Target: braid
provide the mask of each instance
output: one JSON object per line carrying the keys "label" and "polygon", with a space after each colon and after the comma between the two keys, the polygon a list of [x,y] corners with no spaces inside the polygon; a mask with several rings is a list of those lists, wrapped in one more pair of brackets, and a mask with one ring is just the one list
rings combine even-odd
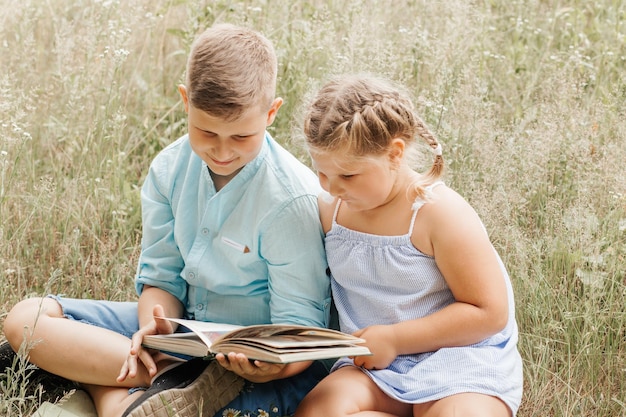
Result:
{"label": "braid", "polygon": [[443,173],[444,163],[441,151],[441,146],[435,137],[422,120],[422,119],[415,115],[416,121],[417,134],[426,141],[435,155],[435,158],[431,167],[426,175],[433,181],[439,178]]}

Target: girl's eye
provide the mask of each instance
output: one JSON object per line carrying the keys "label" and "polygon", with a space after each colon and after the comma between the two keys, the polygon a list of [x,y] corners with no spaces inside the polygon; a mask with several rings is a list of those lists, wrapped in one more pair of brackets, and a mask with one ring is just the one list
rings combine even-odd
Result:
{"label": "girl's eye", "polygon": [[345,174],[340,176],[344,179],[349,179],[354,177],[354,174]]}

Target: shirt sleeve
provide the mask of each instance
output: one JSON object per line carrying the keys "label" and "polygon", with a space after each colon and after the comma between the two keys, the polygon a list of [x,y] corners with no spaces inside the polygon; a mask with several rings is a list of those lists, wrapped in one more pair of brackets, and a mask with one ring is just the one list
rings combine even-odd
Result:
{"label": "shirt sleeve", "polygon": [[179,276],[184,265],[184,261],[174,238],[174,217],[170,197],[161,191],[169,189],[164,182],[168,176],[167,167],[159,165],[159,160],[155,159],[149,171],[141,190],[142,218],[143,227],[141,249],[135,285],[138,295],[142,292],[144,285],[154,286],[169,292],[185,304],[187,295],[187,283]]}
{"label": "shirt sleeve", "polygon": [[324,248],[323,233],[319,219],[317,200],[314,195],[305,195],[292,200],[276,213],[263,230],[260,240],[260,251],[268,266],[271,317],[272,323],[289,323],[327,327],[329,322],[330,304],[330,279],[326,272],[327,266]]}

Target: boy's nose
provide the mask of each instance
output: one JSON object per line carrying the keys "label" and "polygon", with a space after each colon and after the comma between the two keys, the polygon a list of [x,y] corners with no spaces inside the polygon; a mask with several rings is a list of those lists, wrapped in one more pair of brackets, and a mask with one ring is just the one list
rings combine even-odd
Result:
{"label": "boy's nose", "polygon": [[213,149],[213,154],[215,158],[222,162],[228,161],[231,158],[232,154],[231,150],[228,146],[220,145],[216,145]]}

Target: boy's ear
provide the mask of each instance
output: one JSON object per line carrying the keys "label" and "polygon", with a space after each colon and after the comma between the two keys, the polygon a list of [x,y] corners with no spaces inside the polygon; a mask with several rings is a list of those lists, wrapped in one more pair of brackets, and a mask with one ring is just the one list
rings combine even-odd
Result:
{"label": "boy's ear", "polygon": [[178,90],[180,94],[184,104],[185,112],[188,113],[189,109],[189,105],[187,93],[186,88],[183,84],[181,84],[178,86]]}
{"label": "boy's ear", "polygon": [[282,105],[283,103],[283,99],[279,97],[278,97],[276,98],[275,98],[269,110],[268,109],[267,117],[266,126],[270,126],[272,124],[276,117],[277,113],[279,109]]}

